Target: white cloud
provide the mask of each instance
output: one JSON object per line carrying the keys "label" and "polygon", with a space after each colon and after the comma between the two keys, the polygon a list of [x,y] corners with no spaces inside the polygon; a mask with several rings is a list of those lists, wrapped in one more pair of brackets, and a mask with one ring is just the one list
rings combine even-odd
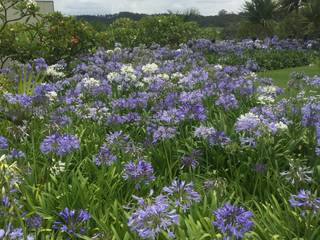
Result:
{"label": "white cloud", "polygon": [[117,13],[123,11],[127,11],[141,13],[161,13],[166,12],[169,10],[173,11],[182,10],[193,8],[196,8],[200,10],[201,14],[206,15],[214,15],[218,13],[221,9],[225,9],[229,11],[237,12],[240,10],[244,0],[54,0],[56,10],[66,14],[100,14]]}

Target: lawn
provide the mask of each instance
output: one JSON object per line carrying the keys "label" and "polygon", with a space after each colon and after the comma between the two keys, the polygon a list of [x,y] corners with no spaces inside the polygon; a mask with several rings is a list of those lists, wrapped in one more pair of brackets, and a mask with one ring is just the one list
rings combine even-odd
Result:
{"label": "lawn", "polygon": [[320,73],[320,67],[319,65],[315,65],[313,66],[308,66],[292,68],[283,69],[279,70],[269,71],[260,72],[258,75],[261,77],[271,77],[274,81],[275,84],[281,87],[287,87],[287,84],[290,79],[290,76],[292,72],[303,72],[308,75],[310,76],[319,75]]}

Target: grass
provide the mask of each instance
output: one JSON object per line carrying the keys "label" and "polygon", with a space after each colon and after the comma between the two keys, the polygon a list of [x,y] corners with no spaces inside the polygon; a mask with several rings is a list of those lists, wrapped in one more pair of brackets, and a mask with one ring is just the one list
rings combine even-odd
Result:
{"label": "grass", "polygon": [[292,68],[283,69],[279,70],[269,71],[260,72],[258,75],[261,77],[271,77],[274,81],[274,83],[280,87],[287,87],[287,84],[290,79],[290,76],[292,72],[303,72],[309,76],[320,75],[320,66],[318,65],[314,65],[312,66],[308,66]]}

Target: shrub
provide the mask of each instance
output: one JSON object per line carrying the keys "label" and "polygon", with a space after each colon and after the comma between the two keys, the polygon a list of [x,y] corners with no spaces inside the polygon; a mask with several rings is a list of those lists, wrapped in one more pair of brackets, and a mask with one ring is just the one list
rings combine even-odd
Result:
{"label": "shrub", "polygon": [[186,42],[190,39],[205,36],[212,38],[216,38],[216,31],[212,28],[201,29],[195,22],[184,22],[182,17],[173,14],[166,16],[150,16],[144,17],[139,21],[134,21],[127,18],[121,18],[112,23],[106,31],[98,34],[98,41],[100,45],[109,48],[113,47],[115,43],[119,43],[124,47],[133,47],[141,44],[150,45],[154,43],[157,43],[161,45],[169,45],[175,47],[181,43]]}
{"label": "shrub", "polygon": [[249,38],[247,37],[254,38],[263,39],[269,36],[273,36],[274,34],[274,29],[273,25],[269,23],[269,24],[264,25],[247,22],[241,22],[237,31],[237,33],[236,37],[241,39],[244,38]]}
{"label": "shrub", "polygon": [[9,58],[24,63],[36,58],[41,57],[45,58],[50,65],[62,59],[69,61],[81,53],[86,53],[95,47],[96,43],[95,37],[96,33],[90,25],[82,21],[79,21],[72,17],[65,17],[59,13],[55,13],[43,17],[41,20],[34,25],[29,25],[18,23],[13,24],[4,30],[0,37],[0,46],[3,50],[0,54],[0,59],[2,59],[2,63]]}
{"label": "shrub", "polygon": [[207,57],[209,62],[214,64],[237,65],[245,65],[248,60],[252,60],[259,65],[260,70],[272,70],[302,66],[304,66],[312,63],[314,59],[317,55],[317,53],[310,50],[294,50],[284,49],[280,50],[276,49],[270,49],[266,50],[262,49],[249,49],[244,51],[240,54],[234,53],[229,53],[224,55],[212,54],[208,54]]}

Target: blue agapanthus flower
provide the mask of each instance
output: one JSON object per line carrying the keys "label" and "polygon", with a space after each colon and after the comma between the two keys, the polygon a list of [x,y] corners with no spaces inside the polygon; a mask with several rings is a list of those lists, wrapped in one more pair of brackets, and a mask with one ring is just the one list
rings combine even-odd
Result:
{"label": "blue agapanthus flower", "polygon": [[291,195],[291,197],[289,201],[291,206],[297,208],[299,208],[303,210],[302,214],[306,213],[305,212],[305,211],[310,210],[314,213],[319,212],[320,208],[320,198],[315,197],[311,192],[307,190],[301,189],[298,193],[297,195]]}
{"label": "blue agapanthus flower", "polygon": [[216,227],[223,233],[226,240],[230,239],[235,236],[237,240],[243,238],[245,233],[249,231],[253,227],[253,223],[251,219],[253,215],[252,212],[248,211],[241,207],[234,206],[227,202],[224,206],[214,211],[213,213],[216,219],[212,224]]}
{"label": "blue agapanthus flower", "polygon": [[181,207],[183,211],[185,211],[190,208],[191,205],[195,202],[200,202],[201,198],[200,194],[198,192],[194,191],[193,184],[194,183],[186,183],[185,181],[175,180],[174,180],[171,185],[172,186],[165,187],[163,188],[163,192],[172,202],[175,206],[180,207]]}
{"label": "blue agapanthus flower", "polygon": [[37,214],[35,214],[30,217],[26,219],[26,223],[28,228],[31,229],[38,229],[40,228],[42,224],[42,220],[43,220],[41,216]]}
{"label": "blue agapanthus flower", "polygon": [[59,155],[59,156],[63,156],[71,152],[72,151],[80,148],[80,143],[77,137],[72,135],[55,133],[55,134],[46,137],[41,144],[40,147],[41,152],[45,154],[53,153]]}
{"label": "blue agapanthus flower", "polygon": [[9,145],[8,146],[8,142],[7,138],[4,137],[0,135],[0,150],[6,150],[7,149]]}
{"label": "blue agapanthus flower", "polygon": [[12,149],[8,155],[8,159],[16,159],[23,158],[25,157],[25,153],[21,151],[14,148],[15,149]]}
{"label": "blue agapanthus flower", "polygon": [[86,226],[91,217],[89,213],[85,210],[81,209],[79,211],[73,210],[68,209],[70,208],[64,208],[59,214],[60,219],[54,222],[52,229],[58,231],[65,233],[76,236],[80,235],[84,235],[87,231]]}
{"label": "blue agapanthus flower", "polygon": [[136,184],[136,188],[140,188],[140,184],[144,183],[148,183],[152,182],[155,178],[153,169],[152,164],[146,161],[139,159],[136,163],[131,161],[125,164],[124,167],[124,176],[123,174],[124,179],[134,181]]}
{"label": "blue agapanthus flower", "polygon": [[117,156],[114,155],[111,151],[106,144],[105,144],[101,146],[98,153],[94,158],[94,161],[97,166],[105,165],[107,166],[111,166],[113,162],[115,162],[117,160]]}
{"label": "blue agapanthus flower", "polygon": [[25,235],[22,228],[15,228],[10,224],[8,225],[7,225],[5,229],[1,229],[0,227],[0,239],[16,240],[20,240],[24,239],[29,240],[34,240],[35,238],[31,235]]}
{"label": "blue agapanthus flower", "polygon": [[139,199],[140,207],[134,212],[133,212],[128,221],[128,225],[131,231],[135,232],[143,239],[155,239],[161,231],[166,231],[170,237],[175,237],[171,229],[174,225],[178,225],[179,221],[179,217],[175,209],[171,209],[168,200],[165,196],[161,195],[156,197],[154,201],[150,204],[146,204],[143,199]]}
{"label": "blue agapanthus flower", "polygon": [[28,107],[32,104],[33,100],[33,97],[25,94],[17,94],[7,93],[3,95],[8,103],[13,105],[17,104],[23,107]]}

